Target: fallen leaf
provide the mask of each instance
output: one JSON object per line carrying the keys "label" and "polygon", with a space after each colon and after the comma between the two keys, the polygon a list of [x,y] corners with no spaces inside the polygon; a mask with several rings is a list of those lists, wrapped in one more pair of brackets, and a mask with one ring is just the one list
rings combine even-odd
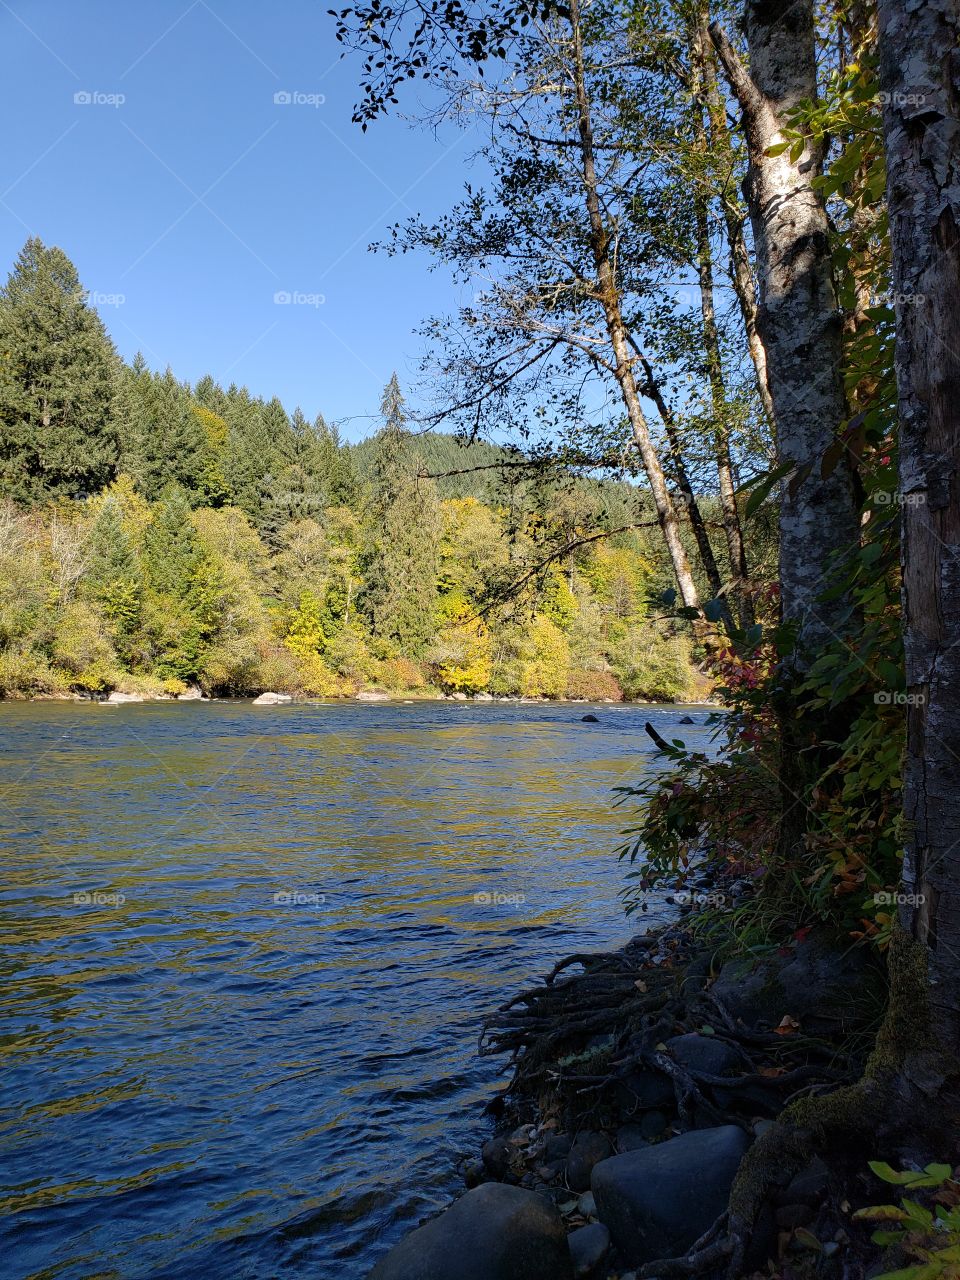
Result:
{"label": "fallen leaf", "polygon": [[781,1022],[775,1030],[776,1034],[783,1035],[789,1035],[794,1034],[800,1027],[800,1023],[789,1015],[785,1015]]}
{"label": "fallen leaf", "polygon": [[648,988],[646,983],[643,980],[639,979],[635,981],[634,985],[636,989],[642,992],[647,992]]}

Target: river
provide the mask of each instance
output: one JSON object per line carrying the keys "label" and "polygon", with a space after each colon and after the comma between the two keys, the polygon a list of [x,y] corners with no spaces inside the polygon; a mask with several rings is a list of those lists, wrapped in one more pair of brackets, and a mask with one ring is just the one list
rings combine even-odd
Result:
{"label": "river", "polygon": [[624,875],[613,854],[627,813],[613,810],[611,789],[653,768],[648,718],[665,736],[703,742],[706,712],[693,711],[696,727],[677,728],[683,708],[496,703],[332,704],[255,707],[245,702],[105,706],[57,703],[0,705],[0,834],[4,863],[2,932],[4,1096],[0,1127],[2,1273],[9,1278],[301,1277],[360,1280],[388,1245],[462,1188],[456,1165],[484,1136],[483,1105],[503,1083],[502,1063],[475,1055],[481,1017],[575,949],[615,947],[631,933],[617,898]]}

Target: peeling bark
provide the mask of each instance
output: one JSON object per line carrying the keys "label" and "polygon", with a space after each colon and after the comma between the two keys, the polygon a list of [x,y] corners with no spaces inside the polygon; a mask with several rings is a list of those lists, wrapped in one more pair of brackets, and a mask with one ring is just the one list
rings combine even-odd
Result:
{"label": "peeling bark", "polygon": [[960,1052],[960,615],[960,417],[960,121],[960,16],[955,0],[880,0],[878,11],[888,198],[896,307],[896,345],[902,509],[903,603],[908,697],[904,803],[907,827],[901,923],[926,950],[930,1022],[944,1047]]}

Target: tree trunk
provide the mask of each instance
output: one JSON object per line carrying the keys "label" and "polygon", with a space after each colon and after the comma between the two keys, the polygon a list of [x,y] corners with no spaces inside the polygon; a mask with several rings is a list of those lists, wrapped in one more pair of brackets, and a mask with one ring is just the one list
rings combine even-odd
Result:
{"label": "tree trunk", "polygon": [[947,1051],[960,1053],[960,741],[960,480],[957,467],[960,394],[960,182],[960,20],[956,0],[929,0],[908,6],[897,0],[878,0],[879,42],[894,292],[896,296],[896,359],[902,511],[903,605],[908,696],[904,802],[908,832],[903,875],[902,924],[926,950],[930,1027]]}
{"label": "tree trunk", "polygon": [[[753,623],[753,612],[749,592],[749,570],[736,499],[729,437],[728,410],[719,331],[716,318],[713,257],[709,219],[710,207],[706,188],[702,186],[694,194],[696,247],[696,266],[698,277],[704,346],[710,390],[719,496],[733,588],[741,626],[746,627]],[[705,66],[707,50],[703,42],[704,31],[698,16],[690,31],[692,114],[695,150],[706,170],[709,165],[707,129],[703,120],[701,102],[705,92]]]}
{"label": "tree trunk", "polygon": [[[769,386],[766,353],[757,328],[756,281],[744,233],[745,212],[733,188],[720,193],[730,264],[730,274],[745,329],[748,349],[754,367],[758,392],[771,432],[774,426],[774,408]],[[710,149],[715,158],[720,155],[732,174],[734,167],[734,158],[724,102],[720,93],[713,53],[707,26],[707,17],[704,11],[700,16],[699,44],[703,52],[702,73],[704,94],[708,112]]]}
{"label": "tree trunk", "polygon": [[795,463],[794,479],[782,492],[780,522],[780,573],[783,618],[797,626],[796,668],[804,669],[818,650],[842,631],[846,600],[823,601],[835,553],[851,552],[858,545],[858,512],[850,467],[841,464],[822,478],[821,459],[847,416],[842,378],[841,321],[832,282],[828,222],[823,202],[813,185],[823,162],[821,152],[809,144],[795,162],[788,150],[772,157],[767,151],[781,141],[787,113],[803,99],[816,99],[813,0],[748,0],[744,18],[750,55],[749,73],[720,28],[714,23],[709,30],[744,117],[750,164],[745,189],[756,246],[760,299],[756,324],[766,352],[780,464]]}
{"label": "tree trunk", "polygon": [[682,603],[687,608],[700,610],[699,595],[681,539],[679,521],[642,407],[613,267],[609,232],[605,227],[598,194],[594,144],[590,105],[587,92],[579,0],[572,0],[570,10],[573,62],[571,69],[577,115],[584,193],[590,228],[590,241],[607,331],[614,357],[616,379],[619,385],[635,442],[652,492],[658,520],[670,558]]}

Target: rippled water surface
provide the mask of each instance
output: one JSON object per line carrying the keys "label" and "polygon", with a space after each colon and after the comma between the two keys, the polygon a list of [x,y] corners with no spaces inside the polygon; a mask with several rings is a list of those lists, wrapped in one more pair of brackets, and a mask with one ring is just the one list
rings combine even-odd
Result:
{"label": "rippled water surface", "polygon": [[616,895],[624,876],[612,853],[626,815],[611,808],[611,788],[653,767],[645,719],[672,737],[682,710],[611,706],[595,708],[600,724],[582,724],[583,706],[443,703],[253,707],[246,703],[0,706],[0,838],[4,859],[2,932],[4,1087],[0,1152],[3,1205],[0,1272],[9,1277],[362,1277],[384,1249],[458,1190],[457,1159],[484,1135],[483,1105],[502,1082],[499,1063],[474,1054],[481,1017],[573,949],[616,945],[629,935]]}

